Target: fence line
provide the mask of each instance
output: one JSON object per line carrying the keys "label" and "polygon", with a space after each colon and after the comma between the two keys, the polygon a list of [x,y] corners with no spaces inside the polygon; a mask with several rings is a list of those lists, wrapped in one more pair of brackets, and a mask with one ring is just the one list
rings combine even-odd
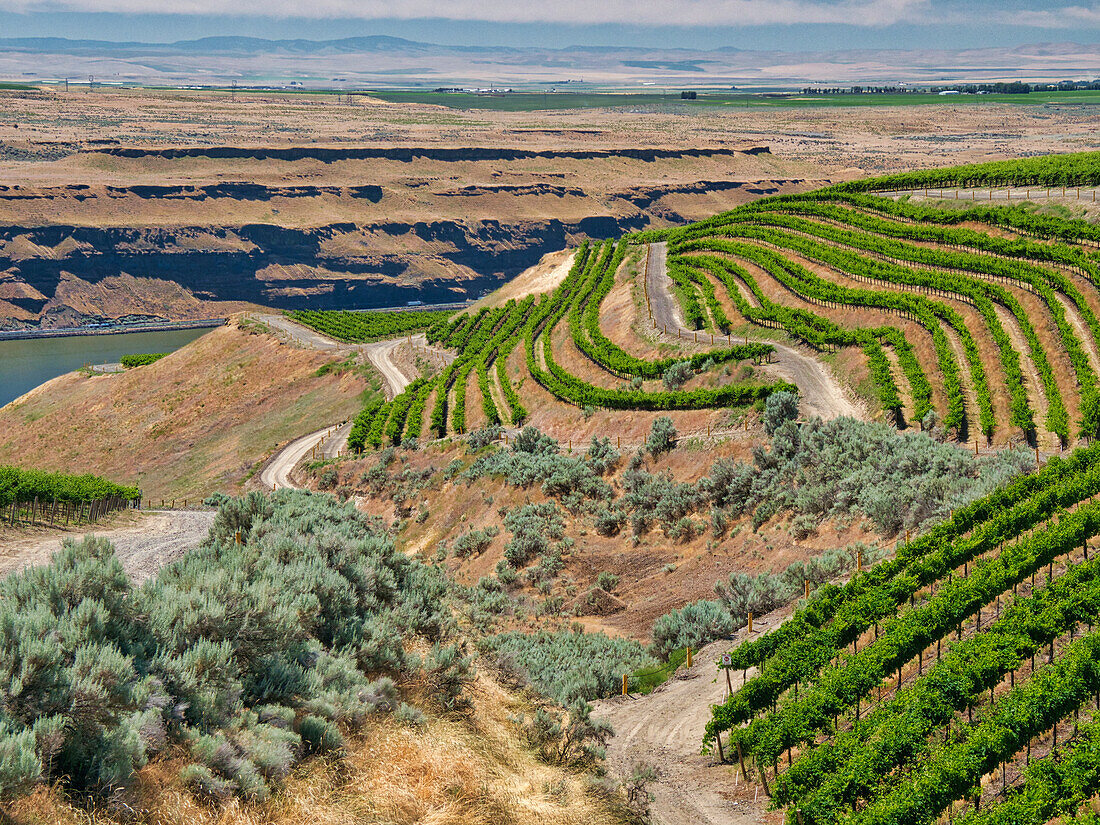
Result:
{"label": "fence line", "polygon": [[53,500],[42,500],[38,497],[22,501],[12,500],[6,509],[0,507],[0,520],[11,527],[18,525],[35,526],[51,526],[92,523],[97,523],[110,514],[121,510],[140,509],[141,499],[131,500],[113,496],[102,499],[77,502]]}

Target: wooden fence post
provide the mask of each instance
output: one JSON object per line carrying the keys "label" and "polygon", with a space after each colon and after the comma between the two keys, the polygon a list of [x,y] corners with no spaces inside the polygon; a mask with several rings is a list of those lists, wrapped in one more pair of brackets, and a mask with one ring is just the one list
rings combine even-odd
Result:
{"label": "wooden fence post", "polygon": [[742,749],[740,742],[736,742],[736,747],[741,773],[744,780],[748,781],[749,777],[747,772]]}

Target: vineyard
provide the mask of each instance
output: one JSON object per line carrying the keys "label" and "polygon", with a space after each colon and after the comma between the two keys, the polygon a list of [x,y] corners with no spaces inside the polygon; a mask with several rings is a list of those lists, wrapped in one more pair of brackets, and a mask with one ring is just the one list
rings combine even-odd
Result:
{"label": "vineyard", "polygon": [[290,318],[327,336],[346,343],[365,343],[420,332],[453,314],[451,310],[420,310],[376,312],[295,310],[287,314]]}
{"label": "vineyard", "polygon": [[731,305],[744,321],[780,328],[818,351],[860,347],[884,409],[897,422],[937,418],[950,436],[1028,441],[1054,451],[1084,442],[1066,457],[1051,456],[1039,470],[963,508],[925,534],[900,544],[894,557],[855,574],[847,583],[810,586],[789,619],[767,634],[751,634],[721,662],[730,691],[707,725],[704,747],[758,787],[792,824],[920,825],[941,822],[1026,824],[1097,821],[1089,802],[1100,792],[1100,564],[1094,542],[1100,533],[1100,444],[1088,444],[1097,434],[1100,273],[1096,226],[1015,207],[941,203],[935,207],[894,197],[894,191],[924,187],[1093,184],[1100,176],[1096,157],[1069,156],[900,176],[757,202],[698,224],[634,239],[668,242],[670,278],[678,285],[685,318],[701,329],[733,322],[722,310]]}
{"label": "vineyard", "polygon": [[94,522],[111,512],[132,507],[141,501],[141,492],[137,488],[118,485],[97,476],[56,473],[5,466],[0,468],[0,523],[8,525],[46,523]]}
{"label": "vineyard", "polygon": [[1094,224],[1049,216],[1035,209],[949,201],[933,207],[893,193],[923,187],[1062,186],[1093,183],[1100,178],[1100,165],[1092,154],[921,172],[837,186],[807,194],[764,199],[686,227],[632,236],[632,243],[667,241],[669,271],[689,327],[723,331],[746,323],[785,330],[791,337],[822,353],[858,347],[883,412],[898,425],[938,423],[958,440],[1004,443],[1022,439],[1043,450],[1060,450],[1100,433],[1100,401],[1096,389],[1100,358],[1100,232]]}
{"label": "vineyard", "polygon": [[121,486],[94,475],[74,475],[22,469],[13,467],[0,467],[0,506],[6,506],[14,502],[23,503],[38,499],[43,501],[54,500],[74,503],[105,499],[114,497],[131,501],[140,499],[141,493],[137,488]]}
{"label": "vineyard", "polygon": [[790,823],[930,823],[940,821],[1039,823],[1070,813],[1100,790],[1095,754],[1097,699],[1100,695],[1100,630],[1092,625],[1100,607],[1100,560],[1089,544],[1100,532],[1100,445],[1051,459],[1040,471],[964,508],[923,536],[900,546],[895,557],[856,575],[844,586],[826,585],[813,592],[776,631],[748,640],[732,651],[727,667],[737,688],[713,711],[705,745],[737,763],[744,778],[756,778],[775,806],[787,808]]}
{"label": "vineyard", "polygon": [[144,354],[137,354],[125,355],[120,358],[121,365],[126,369],[130,369],[149,365],[167,356],[170,353],[148,353]]}
{"label": "vineyard", "polygon": [[[1100,435],[1100,251],[1100,229],[1091,223],[1044,214],[1042,210],[963,201],[933,205],[896,194],[931,187],[1071,187],[1100,181],[1100,168],[1094,155],[1068,155],[913,173],[836,186],[806,194],[766,198],[685,227],[632,234],[617,242],[587,243],[577,251],[571,272],[554,291],[454,315],[427,311],[382,313],[297,312],[292,317],[343,342],[365,342],[426,329],[428,342],[458,354],[440,373],[416,381],[390,403],[374,403],[359,415],[350,444],[355,449],[463,433],[485,425],[519,426],[529,419],[530,379],[555,401],[583,410],[712,410],[753,404],[788,383],[731,377],[731,363],[768,361],[774,346],[749,340],[754,326],[762,339],[781,333],[824,356],[850,349],[858,361],[849,383],[862,385],[866,401],[897,427],[939,428],[951,438],[977,446],[1025,442],[1040,450],[1058,452]],[[667,277],[689,330],[682,344],[679,332],[638,317],[629,340],[612,338],[605,329],[608,299],[629,268],[646,257],[646,243],[667,243]],[[647,336],[659,344],[657,357],[630,351]],[[688,388],[667,380],[670,372],[703,377]]]}
{"label": "vineyard", "polygon": [[[475,415],[480,425],[521,426],[529,417],[515,375],[521,370],[557,401],[582,410],[702,410],[749,405],[791,385],[784,382],[731,381],[721,368],[731,362],[762,361],[774,350],[770,344],[736,342],[730,334],[712,335],[713,349],[656,360],[641,359],[607,337],[600,325],[601,308],[631,247],[625,242],[581,246],[571,271],[555,291],[440,320],[426,330],[429,343],[455,351],[458,356],[437,375],[415,381],[390,402],[371,402],[356,419],[348,443],[352,451],[402,442],[405,438],[440,437],[468,432]],[[661,386],[665,373],[680,363],[689,374],[709,373],[713,384],[690,389]],[[584,362],[590,374],[580,376],[558,362],[559,345],[550,342],[556,331],[569,332],[565,342]],[[341,319],[329,317],[330,313],[312,313],[310,326],[329,333]],[[470,386],[475,386],[480,400],[468,400]],[[510,356],[519,359],[509,368]]]}

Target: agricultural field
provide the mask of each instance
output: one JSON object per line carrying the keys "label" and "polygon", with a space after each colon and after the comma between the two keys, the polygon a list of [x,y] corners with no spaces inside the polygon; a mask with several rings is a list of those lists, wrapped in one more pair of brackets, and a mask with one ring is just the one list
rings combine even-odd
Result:
{"label": "agricultural field", "polygon": [[951,518],[900,548],[894,557],[844,583],[815,589],[791,618],[773,632],[740,645],[723,664],[741,684],[714,712],[706,733],[706,746],[738,761],[743,777],[756,780],[791,822],[928,823],[941,821],[1037,823],[1074,815],[1100,788],[1095,755],[1095,701],[1100,685],[1094,628],[1097,609],[1095,538],[1100,532],[1096,503],[1098,449],[1090,446],[1013,483],[992,496],[955,511]]}
{"label": "agricultural field", "polygon": [[[619,823],[753,821],[795,825],[1095,822],[1099,687],[1100,531],[1100,235],[1091,198],[1100,186],[1100,156],[1090,152],[778,186],[696,222],[666,217],[574,234],[509,284],[454,311],[358,312],[296,308],[282,315],[241,316],[169,356],[133,355],[117,376],[64,375],[0,411],[0,458],[23,467],[85,467],[113,481],[0,468],[0,517],[29,498],[199,498],[206,540],[151,556],[132,580],[134,550],[99,538],[67,542],[49,563],[0,578],[0,685],[15,685],[0,703],[0,797],[14,822],[127,821],[132,808],[153,821],[486,821]],[[160,156],[154,163],[207,165],[208,158]]]}
{"label": "agricultural field", "polygon": [[[482,425],[522,426],[529,419],[528,405],[516,387],[528,377],[557,402],[577,408],[586,421],[598,411],[711,410],[745,407],[793,385],[765,377],[775,348],[766,336],[776,334],[821,355],[847,354],[841,377],[851,386],[860,384],[872,413],[900,428],[941,429],[956,441],[982,447],[1023,442],[1042,452],[1061,452],[1100,434],[1100,401],[1096,389],[1100,357],[1100,265],[1095,254],[1100,233],[1092,223],[1059,217],[1051,209],[948,200],[940,208],[894,192],[930,186],[998,189],[1007,185],[1061,188],[1092,184],[1095,174],[1092,155],[917,173],[831,187],[811,193],[767,198],[683,228],[631,234],[620,241],[581,245],[568,274],[554,291],[482,307],[427,326],[427,341],[458,356],[438,374],[418,380],[390,403],[375,405],[359,417],[353,448],[465,433]],[[608,301],[617,305],[633,300],[629,328],[608,332]],[[339,312],[293,316],[324,333],[347,321]],[[677,306],[660,308],[650,283],[672,290]],[[396,313],[373,321],[382,326],[415,322]],[[343,340],[373,340],[373,331],[336,333]]]}
{"label": "agricultural field", "polygon": [[749,322],[780,328],[820,352],[840,347],[860,347],[884,412],[896,423],[940,424],[961,441],[1003,442],[1022,439],[1044,450],[1061,450],[1098,434],[1096,393],[1100,270],[1095,252],[1100,234],[1092,223],[1055,217],[1041,209],[948,200],[937,209],[915,197],[890,197],[895,189],[919,190],[924,186],[969,188],[1092,186],[1095,181],[1094,156],[1069,157],[918,173],[838,186],[801,196],[766,199],[685,228],[642,237],[668,243],[670,276],[680,284],[690,325],[703,329],[727,323],[716,289]]}
{"label": "agricultural field", "polygon": [[[588,418],[597,410],[702,410],[747,406],[791,385],[783,382],[744,382],[730,379],[730,364],[763,361],[775,348],[763,343],[734,343],[727,324],[718,336],[716,348],[654,361],[637,358],[609,339],[600,327],[600,306],[612,288],[629,247],[626,243],[582,246],[568,275],[553,293],[513,300],[494,308],[487,307],[429,327],[426,338],[430,343],[456,351],[458,357],[435,377],[416,380],[390,403],[374,404],[359,416],[348,445],[354,449],[402,443],[406,439],[437,438],[469,431],[467,389],[473,384],[480,399],[480,425],[521,427],[530,415],[508,371],[509,357],[518,350],[528,376],[557,401],[577,408]],[[559,364],[554,337],[559,328],[568,328],[571,351],[586,360],[584,378]],[[321,332],[339,321],[336,314],[318,313],[297,317]],[[698,371],[705,386],[681,389]],[[665,389],[654,390],[645,381],[663,380]]]}
{"label": "agricultural field", "polygon": [[[834,463],[857,452],[846,430],[885,425],[803,423],[782,411],[792,388],[782,381],[723,381],[724,365],[766,366],[781,341],[794,341],[828,361],[850,385],[862,374],[879,420],[922,445],[940,444],[960,460],[970,449],[1005,458],[996,483],[937,501],[937,515],[896,522],[887,513],[920,512],[928,503],[882,501],[886,485],[863,457],[863,494],[854,507],[897,544],[877,565],[870,550],[819,558],[752,585],[735,577],[715,585],[719,600],[694,602],[652,621],[651,663],[619,653],[639,692],[649,674],[737,628],[743,641],[716,663],[730,691],[713,708],[700,745],[725,771],[723,782],[751,787],[792,823],[1029,823],[1095,821],[1088,803],[1100,789],[1096,758],[1100,642],[1096,638],[1100,465],[1097,377],[1100,230],[1039,198],[1010,206],[1003,195],[1016,189],[1093,190],[1100,179],[1095,156],[1072,155],[891,176],[758,201],[696,224],[579,247],[569,273],[554,291],[474,308],[428,329],[427,340],[458,355],[444,371],[416,382],[390,403],[375,402],[357,421],[355,449],[386,448],[363,495],[406,508],[412,478],[433,489],[428,470],[390,475],[395,450],[479,428],[466,441],[475,452],[512,433],[512,447],[473,461],[454,458],[443,478],[475,480],[498,474],[522,489],[541,480],[546,501],[512,509],[496,527],[489,509],[441,555],[460,580],[477,569],[496,572],[469,583],[476,619],[506,630],[484,644],[524,661],[538,684],[564,702],[615,692],[614,675],[577,666],[582,688],[555,675],[546,658],[567,656],[562,639],[524,636],[509,622],[512,600],[546,598],[541,611],[559,611],[592,549],[551,550],[545,537],[616,536],[631,523],[635,542],[656,525],[676,543],[707,533],[692,517],[712,508],[708,553],[749,519],[754,533],[789,518],[790,530],[821,530],[836,513],[821,517],[819,463],[799,451],[818,449]],[[759,410],[772,453],[755,452],[752,488],[718,461],[707,478],[659,492],[640,456],[661,454],[663,419],[656,418],[646,446],[609,488],[598,478],[620,460],[611,442],[594,438],[580,461],[540,445],[534,429],[514,430],[530,418],[523,389],[528,379],[584,418],[608,411]],[[599,615],[601,599],[637,597],[631,574],[589,579],[594,596],[574,610]],[[799,493],[750,493],[776,464],[802,467]],[[635,297],[633,335],[607,334],[609,294]],[[647,340],[670,338],[666,315],[676,326],[676,355],[639,357]],[[674,306],[662,308],[651,289],[666,252]],[[788,600],[794,612],[754,634],[751,620]],[[355,487],[355,472],[332,477]],[[707,384],[684,389],[677,376]]]}
{"label": "agricultural field", "polygon": [[[580,109],[640,107],[686,108],[715,107],[776,108],[885,107],[931,105],[944,106],[944,97],[933,93],[819,95],[700,92],[691,100],[682,100],[680,94],[658,93],[645,94],[614,92],[519,92],[492,94],[449,92],[384,91],[371,93],[373,98],[392,103],[416,103],[479,111],[523,112]],[[988,105],[993,104],[1026,105],[1060,104],[1069,105],[1094,105],[1100,101],[1100,92],[1088,90],[1070,92],[1035,92],[1027,95],[1015,94],[962,95],[951,100],[958,105]]]}

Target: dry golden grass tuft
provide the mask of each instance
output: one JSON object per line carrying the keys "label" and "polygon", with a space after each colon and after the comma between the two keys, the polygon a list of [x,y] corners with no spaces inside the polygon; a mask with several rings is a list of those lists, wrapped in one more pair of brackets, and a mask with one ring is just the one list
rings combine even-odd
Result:
{"label": "dry golden grass tuft", "polygon": [[73,807],[57,788],[42,788],[15,803],[7,815],[10,825],[118,825],[135,821],[130,809],[143,811],[137,821],[151,825],[416,825],[611,825],[624,821],[613,801],[592,787],[588,776],[540,762],[524,744],[520,729],[511,718],[532,709],[525,699],[510,693],[484,673],[466,688],[474,706],[467,717],[432,717],[420,728],[407,727],[386,716],[371,723],[364,735],[350,737],[344,760],[314,758],[306,762],[287,780],[284,789],[263,805],[235,800],[216,805],[190,794],[176,780],[182,759],[161,759],[142,769],[134,786],[116,806],[117,811]]}

